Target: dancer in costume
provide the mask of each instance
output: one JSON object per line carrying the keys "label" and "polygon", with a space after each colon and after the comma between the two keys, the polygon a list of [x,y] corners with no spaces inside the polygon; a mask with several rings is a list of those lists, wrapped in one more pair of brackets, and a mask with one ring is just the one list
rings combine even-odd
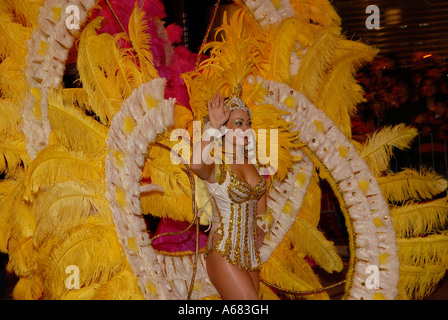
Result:
{"label": "dancer in costume", "polygon": [[[207,102],[217,91],[229,97],[236,83],[242,84],[242,99],[251,111],[252,129],[278,129],[279,167],[266,192],[267,215],[270,219],[259,253],[261,264],[259,298],[275,300],[280,289],[287,298],[331,299],[307,261],[310,256],[327,273],[342,271],[343,263],[334,244],[318,229],[320,214],[320,179],[327,179],[339,201],[349,235],[350,259],[346,275],[344,299],[422,299],[432,291],[448,269],[448,197],[437,197],[447,189],[447,180],[427,171],[407,170],[394,174],[387,171],[393,147],[406,148],[417,133],[414,129],[401,126],[385,129],[373,135],[361,146],[351,139],[350,115],[363,96],[353,74],[359,66],[373,58],[377,51],[358,42],[348,40],[341,34],[340,19],[328,1],[260,0],[234,1],[244,7],[222,25],[223,40],[203,47],[213,50],[193,75],[186,75],[190,109],[167,97],[171,83],[166,67],[175,61],[172,48],[162,40],[166,38],[163,23],[150,13],[160,12],[159,0],[145,1],[145,12],[131,2],[109,0],[110,10],[129,13],[128,23],[120,24],[118,32],[98,33],[107,18],[87,18],[94,0],[79,0],[81,30],[67,29],[69,0],[8,0],[0,2],[0,119],[0,171],[5,175],[0,184],[0,251],[9,254],[8,268],[19,279],[13,293],[15,299],[216,299],[225,291],[211,283],[204,254],[177,249],[167,253],[157,249],[147,232],[143,214],[190,223],[199,221],[206,225],[214,219],[202,205],[210,198],[204,180],[198,179],[193,187],[184,165],[170,162],[170,153],[155,144],[171,147],[170,134],[177,128],[190,130],[193,120],[202,120],[207,113]],[[60,87],[67,54],[75,39],[79,39],[77,63],[82,88],[71,89]],[[66,284],[72,266],[79,268],[79,289]],[[378,267],[380,286],[371,285],[367,267]],[[216,229],[217,245],[226,232]],[[258,180],[243,176],[252,186]],[[128,46],[123,46],[121,39],[126,39]]]}
{"label": "dancer in costume", "polygon": [[[230,129],[223,137],[215,138],[218,144],[218,150],[222,147],[223,157],[214,158],[224,160],[217,168],[215,163],[206,158],[201,160],[199,164],[192,163],[191,168],[198,176],[206,181],[206,185],[213,201],[213,210],[212,225],[208,241],[206,262],[208,275],[223,299],[258,299],[260,259],[258,250],[262,243],[264,235],[263,230],[257,226],[257,215],[262,216],[266,211],[266,181],[249,159],[247,153],[241,152],[242,159],[238,159],[238,150],[242,148],[247,150],[249,139],[247,134],[250,130],[251,124],[251,112],[239,96],[235,95],[224,103],[224,98],[217,94],[208,103],[208,110],[210,121],[206,127],[217,130]],[[206,157],[210,156],[209,152],[203,152],[212,142],[202,140],[201,147],[194,151],[198,151]],[[230,148],[236,152],[229,152]]]}

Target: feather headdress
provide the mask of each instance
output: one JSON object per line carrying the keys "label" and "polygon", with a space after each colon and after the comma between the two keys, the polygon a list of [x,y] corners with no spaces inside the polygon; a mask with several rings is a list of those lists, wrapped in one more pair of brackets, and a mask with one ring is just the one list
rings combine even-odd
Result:
{"label": "feather headdress", "polygon": [[[281,180],[285,178],[290,167],[294,160],[289,151],[295,147],[295,135],[291,130],[291,125],[282,117],[284,113],[265,101],[263,97],[267,90],[257,81],[262,77],[269,77],[269,37],[260,37],[260,27],[256,22],[249,18],[243,9],[239,9],[229,19],[224,11],[223,24],[216,31],[216,38],[220,37],[221,41],[214,41],[204,45],[203,52],[210,50],[210,58],[202,62],[195,72],[183,74],[190,96],[190,102],[195,120],[203,120],[207,115],[207,101],[218,91],[228,97],[226,107],[233,104],[235,108],[243,108],[251,114],[252,120],[252,129],[257,133],[261,129],[273,129],[278,130],[278,143],[271,143],[267,152],[275,152],[282,167],[275,177]],[[257,142],[261,138],[257,134]]]}

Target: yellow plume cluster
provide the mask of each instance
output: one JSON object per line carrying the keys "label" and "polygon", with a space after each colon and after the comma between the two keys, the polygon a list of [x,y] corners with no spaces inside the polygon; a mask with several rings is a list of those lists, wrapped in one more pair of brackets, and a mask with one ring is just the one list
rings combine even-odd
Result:
{"label": "yellow plume cluster", "polygon": [[393,173],[388,170],[389,163],[392,157],[394,148],[403,149],[409,148],[411,142],[417,134],[416,129],[402,125],[394,127],[387,127],[376,133],[369,138],[365,145],[360,147],[360,153],[369,164],[378,181],[385,198],[389,202],[391,216],[397,238],[398,254],[400,261],[400,276],[398,285],[399,293],[396,299],[422,299],[432,293],[448,268],[448,239],[446,229],[448,222],[448,210],[446,192],[448,184],[446,178],[426,168],[416,169],[407,168],[400,172]]}
{"label": "yellow plume cluster", "polygon": [[241,97],[252,111],[252,127],[259,138],[258,129],[278,129],[278,145],[267,150],[267,154],[278,150],[278,161],[280,165],[275,178],[282,181],[287,175],[287,170],[291,167],[294,160],[289,151],[297,146],[295,139],[295,133],[291,131],[291,124],[286,121],[282,117],[285,113],[264,101],[262,96],[267,93],[256,81],[258,76],[269,78],[269,54],[272,48],[269,43],[270,33],[261,35],[259,27],[255,21],[248,18],[242,10],[237,10],[229,20],[225,12],[223,24],[216,32],[223,40],[209,43],[204,47],[203,51],[210,50],[211,57],[199,65],[198,70],[184,75],[185,81],[189,90],[190,102],[195,119],[201,121],[207,117],[207,102],[218,91],[228,97],[233,95],[236,87],[241,84],[242,90]]}
{"label": "yellow plume cluster", "polygon": [[[8,1],[0,5],[1,34],[0,73],[0,133],[2,137],[0,169],[7,179],[0,181],[0,250],[9,254],[8,270],[16,274],[19,279],[13,291],[14,299],[142,299],[142,295],[116,235],[105,191],[104,163],[108,125],[124,100],[141,84],[157,76],[149,49],[150,39],[140,31],[145,28],[144,12],[136,6],[130,21],[129,29],[134,51],[125,50],[118,45],[119,36],[99,35],[95,32],[100,26],[100,18],[90,22],[80,35],[78,64],[83,88],[75,89],[57,88],[48,92],[48,116],[52,129],[49,144],[31,161],[25,148],[25,138],[21,130],[23,122],[19,112],[27,86],[24,73],[26,69],[25,58],[27,54],[26,40],[38,26],[38,13],[43,1]],[[70,275],[78,277],[80,289],[71,291]]]}
{"label": "yellow plume cluster", "polygon": [[[182,164],[174,165],[170,159],[171,152],[163,147],[155,145],[150,147],[142,174],[143,179],[150,178],[151,182],[164,188],[164,192],[153,192],[145,194],[141,196],[143,214],[150,214],[157,217],[167,217],[179,221],[192,221],[194,213],[192,209],[192,186],[189,177],[193,173],[188,171],[188,167]],[[171,148],[178,142],[176,141],[170,141],[170,133],[166,132],[157,142]]]}

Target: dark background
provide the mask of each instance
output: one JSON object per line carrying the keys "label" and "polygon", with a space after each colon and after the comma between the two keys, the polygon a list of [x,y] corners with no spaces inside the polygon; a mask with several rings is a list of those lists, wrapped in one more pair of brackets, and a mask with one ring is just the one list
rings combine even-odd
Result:
{"label": "dark background", "polygon": [[[414,52],[422,51],[438,55],[446,64],[448,60],[448,0],[424,0],[420,1],[408,0],[378,0],[374,2],[363,0],[334,0],[332,3],[342,20],[342,27],[348,39],[359,40],[379,48],[384,55],[394,55],[405,65],[409,63]],[[167,14],[166,24],[177,23],[185,28],[184,41],[191,51],[196,52],[203,40],[216,0],[164,0]],[[366,11],[366,7],[373,4],[380,8],[380,30],[367,30],[365,23],[369,15]],[[221,0],[220,5],[232,4],[232,1]]]}

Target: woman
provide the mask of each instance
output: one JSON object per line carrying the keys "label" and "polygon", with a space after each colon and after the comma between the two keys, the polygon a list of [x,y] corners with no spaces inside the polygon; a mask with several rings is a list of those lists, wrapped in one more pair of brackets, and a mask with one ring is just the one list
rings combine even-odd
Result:
{"label": "woman", "polygon": [[[236,152],[227,151],[246,149],[249,141],[247,134],[251,126],[251,112],[240,98],[236,95],[225,102],[224,98],[217,94],[208,102],[209,124],[212,129],[221,130],[224,124],[227,132],[224,136],[212,141],[201,141],[201,148],[197,148],[201,154],[199,163],[191,164],[192,171],[205,181],[212,198],[213,208],[212,224],[208,241],[208,250],[206,258],[207,271],[212,282],[223,299],[250,300],[258,299],[259,283],[259,271],[261,264],[258,254],[258,250],[263,241],[264,233],[258,225],[257,214],[260,218],[266,211],[266,183],[264,177],[260,176],[257,167],[253,165],[246,156],[241,159],[235,159]],[[221,165],[210,161],[211,155],[206,150],[214,141],[224,150]]]}

